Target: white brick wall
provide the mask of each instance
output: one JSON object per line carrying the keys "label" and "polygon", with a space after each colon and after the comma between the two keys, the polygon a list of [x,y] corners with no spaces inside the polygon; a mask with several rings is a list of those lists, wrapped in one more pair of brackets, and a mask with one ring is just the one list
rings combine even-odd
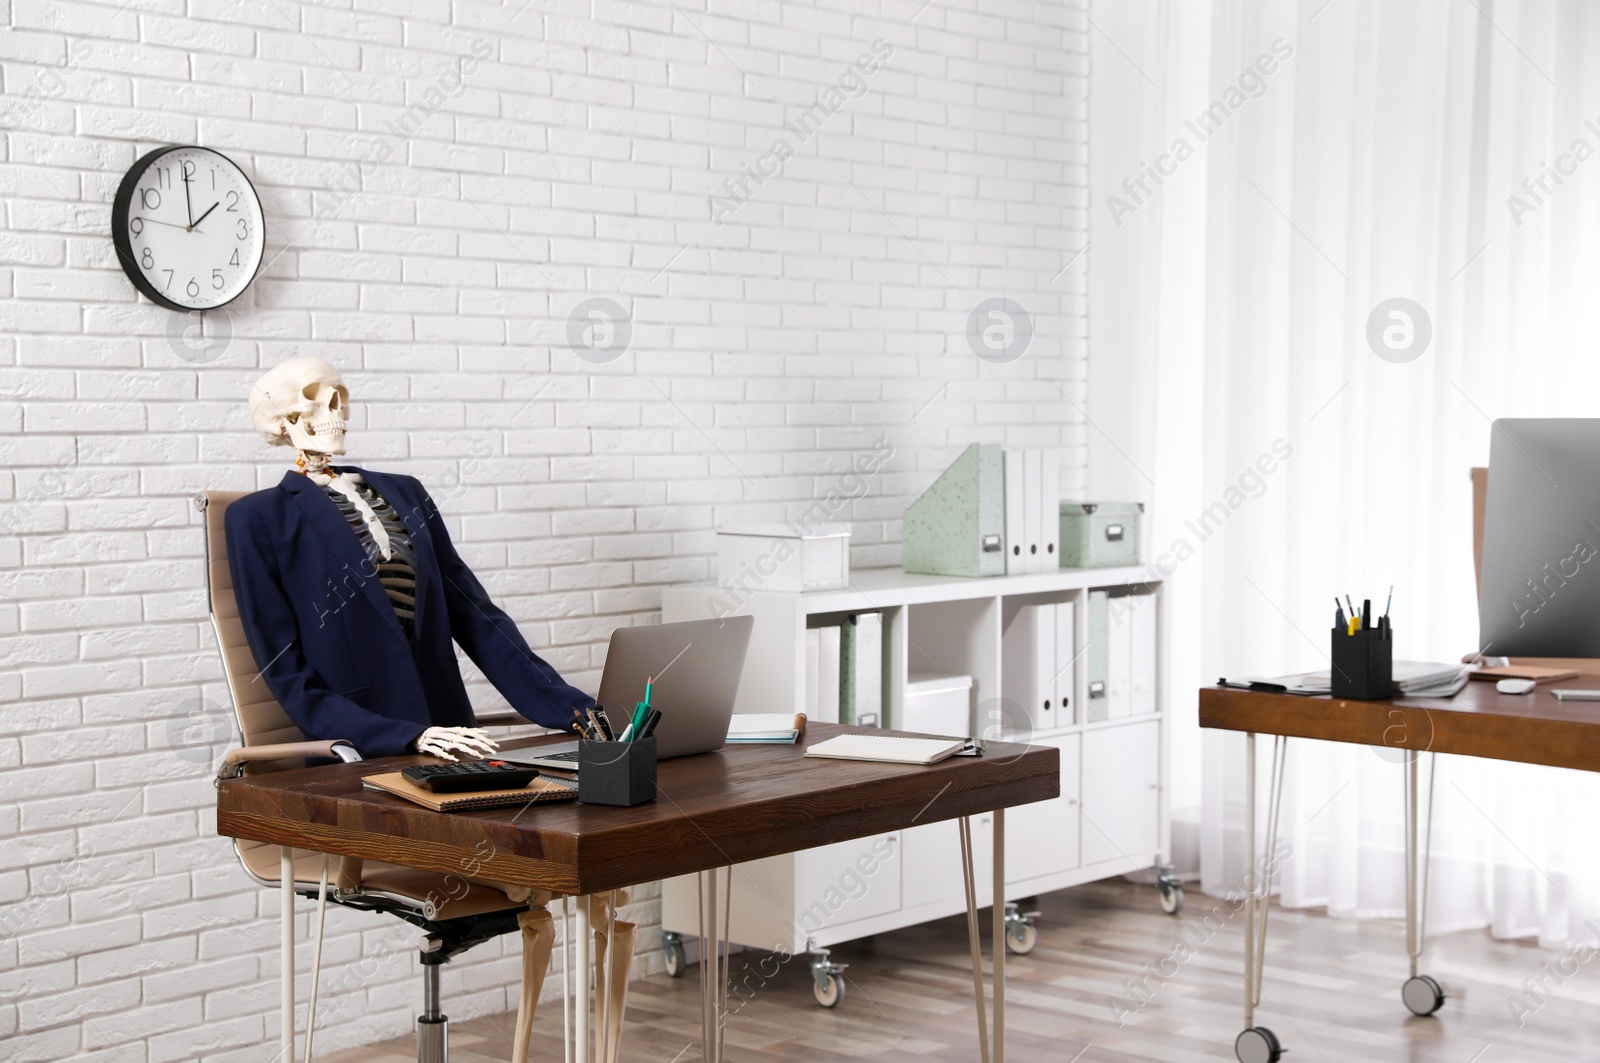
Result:
{"label": "white brick wall", "polygon": [[[287,464],[249,431],[243,396],[262,368],[299,354],[320,354],[342,367],[354,393],[353,460],[414,473],[434,489],[467,556],[538,648],[580,685],[594,686],[610,628],[654,619],[661,585],[712,577],[712,526],[726,518],[790,516],[837,486],[852,460],[886,438],[894,458],[839,515],[854,522],[856,566],[897,564],[900,510],[963,445],[976,439],[1063,446],[1068,492],[1083,483],[1084,265],[1085,189],[1087,27],[1076,5],[1016,0],[495,0],[1,0],[0,457],[0,1060],[268,1060],[276,1034],[274,893],[250,884],[213,828],[210,762],[231,738],[230,710],[205,612],[197,489],[270,486]],[[225,316],[231,339],[195,354],[167,333],[183,320],[138,298],[116,266],[107,230],[116,184],[139,153],[167,140],[221,149],[249,172],[266,204],[270,265]],[[329,918],[324,1048],[408,1031],[418,994],[410,932],[395,921],[337,911]],[[457,1018],[509,1008],[517,960],[493,944],[447,969],[448,1012]],[[967,314],[983,299],[1006,295],[1029,310],[1037,332],[1025,357],[1006,365],[979,361],[966,341]],[[568,314],[591,295],[617,300],[632,313],[631,349],[607,365],[580,359],[566,344]],[[785,129],[881,39],[893,53],[810,137]],[[714,200],[783,135],[796,152],[720,225]],[[653,951],[654,890],[643,888],[635,912]],[[476,680],[481,707],[499,699]]]}

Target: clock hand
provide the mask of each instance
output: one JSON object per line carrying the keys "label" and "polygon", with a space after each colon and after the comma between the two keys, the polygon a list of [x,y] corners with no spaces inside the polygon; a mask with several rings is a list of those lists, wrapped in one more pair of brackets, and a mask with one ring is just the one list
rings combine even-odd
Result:
{"label": "clock hand", "polygon": [[191,204],[190,200],[189,177],[186,168],[180,167],[180,170],[185,188],[186,212],[186,217],[190,219],[185,231],[192,230],[194,224]]}
{"label": "clock hand", "polygon": [[143,217],[142,220],[147,223],[159,224],[176,228],[184,228],[187,232],[189,227],[149,217]]}
{"label": "clock hand", "polygon": [[209,208],[197,219],[189,226],[190,231],[197,230],[202,221],[220,204],[220,200]]}

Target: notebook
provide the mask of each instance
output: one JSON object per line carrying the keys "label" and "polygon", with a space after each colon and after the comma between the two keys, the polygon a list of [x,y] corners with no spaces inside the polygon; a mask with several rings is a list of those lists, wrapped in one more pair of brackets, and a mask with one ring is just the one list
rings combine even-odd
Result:
{"label": "notebook", "polygon": [[847,734],[834,737],[805,749],[804,756],[811,757],[925,765],[936,763],[961,751],[966,744],[965,738],[924,738],[885,734],[873,735]]}
{"label": "notebook", "polygon": [[793,744],[803,732],[806,720],[805,713],[736,713],[731,719],[726,739],[728,744],[751,744],[756,743]]}
{"label": "notebook", "polygon": [[1481,668],[1471,673],[1471,677],[1476,680],[1531,679],[1539,683],[1578,677],[1579,673],[1577,669],[1523,665],[1509,665],[1500,667]]}
{"label": "notebook", "polygon": [[545,776],[535,779],[522,789],[467,791],[449,794],[435,794],[406,779],[400,771],[362,777],[364,786],[396,795],[438,812],[447,812],[541,802],[572,800],[578,797],[577,783]]}

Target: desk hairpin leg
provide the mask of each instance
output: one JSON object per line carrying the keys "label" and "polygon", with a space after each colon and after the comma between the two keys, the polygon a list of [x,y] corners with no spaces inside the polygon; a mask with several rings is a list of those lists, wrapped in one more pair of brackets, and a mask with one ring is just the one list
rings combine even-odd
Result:
{"label": "desk hairpin leg", "polygon": [[718,979],[719,995],[717,1034],[717,1059],[719,1063],[725,1058],[725,1039],[728,1012],[727,999],[731,977],[730,949],[731,911],[733,867],[731,865],[724,870],[724,893],[722,913],[723,923],[721,937],[722,953]]}
{"label": "desk hairpin leg", "polygon": [[290,846],[280,846],[280,910],[281,914],[280,1003],[281,1047],[279,1058],[284,1063],[294,1063],[294,999],[294,851]]}
{"label": "desk hairpin leg", "polygon": [[994,811],[994,832],[992,845],[993,881],[993,1036],[991,1041],[987,1023],[983,984],[982,957],[974,867],[975,857],[969,817],[962,817],[958,822],[970,948],[981,1063],[1004,1063],[1004,936],[1005,932],[1004,809]]}
{"label": "desk hairpin leg", "polygon": [[[573,975],[571,897],[563,894],[562,899],[562,991],[564,1063],[573,1063],[572,1018],[572,979]],[[515,1063],[524,1063],[520,1059]]]}
{"label": "desk hairpin leg", "polygon": [[1258,863],[1256,833],[1256,733],[1251,732],[1246,735],[1245,789],[1247,869],[1245,881],[1245,1030],[1236,1038],[1235,1051],[1239,1063],[1277,1063],[1284,1051],[1274,1033],[1265,1026],[1255,1026],[1255,1013],[1262,999],[1261,987],[1272,881],[1277,862],[1277,843],[1284,773],[1286,768],[1287,736],[1274,736],[1267,825],[1266,857]]}
{"label": "desk hairpin leg", "polygon": [[[723,1035],[723,1020],[728,1012],[728,976],[725,971],[728,954],[728,914],[733,906],[733,868],[701,870],[696,878],[699,891],[701,962],[701,1058],[708,1063],[722,1063]],[[717,881],[725,875],[725,894],[722,901],[723,929],[717,927]],[[718,947],[718,932],[723,939]]]}
{"label": "desk hairpin leg", "polygon": [[1429,752],[1428,788],[1425,828],[1419,835],[1419,783],[1421,752],[1408,749],[1405,762],[1406,856],[1406,926],[1410,976],[1402,988],[1402,1000],[1412,1013],[1419,1016],[1431,1016],[1444,1004],[1445,996],[1439,983],[1430,976],[1419,973],[1419,963],[1424,950],[1425,938],[1429,858],[1431,854],[1431,841],[1436,765],[1433,753]]}
{"label": "desk hairpin leg", "polygon": [[575,1007],[575,1037],[576,1059],[581,1063],[588,1063],[592,1059],[589,1042],[590,1008],[591,1004],[590,979],[592,967],[590,959],[591,939],[590,898],[586,895],[575,897],[576,919],[575,941],[576,945],[576,959],[573,973],[577,989]]}
{"label": "desk hairpin leg", "polygon": [[989,1039],[987,1029],[987,1018],[983,986],[983,971],[974,875],[974,860],[969,817],[961,817],[958,822],[958,832],[961,851],[963,878],[967,908],[967,919],[973,978],[973,987],[980,1047],[980,1063],[989,1063]]}
{"label": "desk hairpin leg", "polygon": [[615,891],[609,891],[599,896],[599,913],[595,932],[596,950],[594,975],[595,995],[595,1038],[597,1063],[606,1063],[610,1053],[611,1001],[609,989],[609,976],[614,959],[615,915]]}
{"label": "desk hairpin leg", "polygon": [[1005,1063],[1005,976],[1006,950],[1004,945],[1005,929],[1005,808],[997,808],[993,813],[992,861],[993,873],[992,938],[991,946],[993,974],[993,1063]]}

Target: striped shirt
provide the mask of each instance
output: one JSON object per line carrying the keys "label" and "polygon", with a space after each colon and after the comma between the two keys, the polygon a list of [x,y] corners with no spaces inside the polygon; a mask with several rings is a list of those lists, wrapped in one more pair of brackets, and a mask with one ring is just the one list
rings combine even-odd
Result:
{"label": "striped shirt", "polygon": [[413,635],[415,603],[415,555],[409,531],[395,510],[370,484],[350,478],[349,482],[372,508],[387,532],[392,557],[384,561],[376,539],[362,514],[350,499],[330,485],[323,485],[322,489],[339,510],[341,515],[356,536],[371,563],[408,639]]}

